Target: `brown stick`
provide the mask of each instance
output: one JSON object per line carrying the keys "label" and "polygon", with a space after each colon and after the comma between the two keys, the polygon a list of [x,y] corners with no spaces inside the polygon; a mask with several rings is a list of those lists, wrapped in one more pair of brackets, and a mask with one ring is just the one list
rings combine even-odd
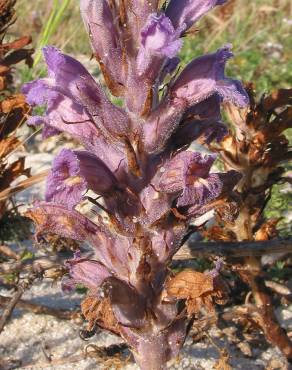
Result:
{"label": "brown stick", "polygon": [[62,266],[65,260],[59,258],[56,256],[51,256],[49,257],[30,258],[23,261],[19,260],[20,261],[7,262],[0,264],[0,274],[6,274],[19,272],[36,271],[42,270],[42,271],[57,267]]}
{"label": "brown stick", "polygon": [[[255,258],[251,258],[245,262],[251,265],[250,271],[239,271],[239,274],[246,283],[248,283],[251,288],[255,301],[257,307],[260,313],[258,323],[262,329],[266,338],[272,345],[277,346],[286,357],[288,361],[292,364],[292,343],[286,332],[279,324],[274,312],[272,299],[269,290],[266,288],[264,280],[261,276],[261,267],[259,259]],[[256,271],[258,267],[258,273]]]}
{"label": "brown stick", "polygon": [[17,260],[20,258],[18,254],[15,253],[12,249],[5,245],[0,245],[0,254],[2,254],[6,256],[7,257]]}
{"label": "brown stick", "polygon": [[2,331],[7,321],[10,317],[17,303],[21,297],[24,292],[24,288],[21,286],[19,286],[18,289],[12,298],[9,302],[7,306],[4,310],[2,315],[0,319],[0,334]]}
{"label": "brown stick", "polygon": [[18,184],[12,187],[7,188],[0,192],[0,201],[3,201],[7,199],[13,195],[26,189],[44,180],[48,174],[48,170],[46,170],[36,175],[32,176],[29,178],[19,182]]}
{"label": "brown stick", "polygon": [[180,249],[174,256],[173,260],[184,260],[196,258],[200,255],[203,256],[208,256],[212,255],[231,258],[237,258],[253,256],[261,256],[265,254],[273,254],[292,253],[292,238],[287,239],[278,239],[267,241],[261,241],[257,242],[253,241],[233,242],[189,242],[188,245],[183,245]]}
{"label": "brown stick", "polygon": [[[79,311],[71,311],[62,309],[58,309],[51,307],[45,306],[38,304],[19,299],[16,303],[16,306],[25,310],[31,311],[32,312],[36,314],[43,314],[52,316],[56,317],[60,319],[69,320],[73,318]],[[9,302],[10,302],[10,298],[0,295],[0,307],[3,306]]]}

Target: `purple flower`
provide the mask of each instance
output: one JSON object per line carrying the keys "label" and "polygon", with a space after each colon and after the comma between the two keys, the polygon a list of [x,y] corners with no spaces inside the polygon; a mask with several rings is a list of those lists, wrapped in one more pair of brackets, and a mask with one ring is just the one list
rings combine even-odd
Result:
{"label": "purple flower", "polygon": [[162,14],[159,15],[155,14],[151,14],[141,32],[141,46],[137,58],[137,67],[140,75],[147,72],[150,67],[153,68],[153,63],[158,63],[165,58],[174,58],[182,46],[182,42],[179,38],[181,30],[175,30],[169,18]]}
{"label": "purple flower", "polygon": [[[49,77],[26,84],[23,89],[23,93],[27,96],[27,102],[33,106],[47,104],[47,115],[46,120],[49,125],[59,127],[58,123],[60,123],[60,130],[67,126],[80,124],[77,128],[67,128],[66,131],[72,131],[82,138],[89,139],[94,135],[98,136],[96,128],[98,128],[107,139],[117,141],[117,137],[127,136],[130,132],[129,124],[129,120],[125,112],[111,103],[102,90],[85,68],[77,61],[71,57],[63,54],[58,49],[51,47],[45,47],[44,54],[48,69]],[[84,136],[80,130],[80,125],[84,130]]]}
{"label": "purple flower", "polygon": [[[168,93],[160,103],[156,109],[154,109],[143,126],[144,133],[143,138],[146,151],[150,153],[157,153],[164,149],[169,139],[180,123],[184,116],[190,112],[203,109],[197,106],[207,100],[207,108],[210,101],[208,99],[215,95],[215,99],[229,101],[241,107],[248,105],[248,97],[242,86],[238,81],[227,78],[224,74],[225,62],[233,55],[230,51],[230,46],[226,46],[215,53],[200,57],[188,64],[178,77],[170,89]],[[179,128],[177,133],[179,136]]]}
{"label": "purple flower", "polygon": [[109,84],[110,90],[116,95],[122,95],[124,84],[125,86],[127,64],[123,64],[122,49],[119,38],[118,26],[114,19],[116,15],[113,12],[106,0],[80,0],[80,7],[81,13],[86,28],[89,34],[92,48],[96,57],[100,64],[104,76]]}
{"label": "purple flower", "polygon": [[[169,0],[166,13],[158,7],[159,0],[144,1],[140,0],[115,1],[101,0],[81,0],[81,13],[107,87],[111,94],[123,98],[123,104],[115,104],[106,91],[78,61],[52,47],[44,48],[44,54],[48,69],[48,77],[27,84],[23,89],[29,105],[47,107],[44,116],[33,116],[29,124],[44,125],[44,137],[66,131],[84,146],[85,150],[62,150],[55,160],[47,179],[46,202],[37,203],[27,214],[36,224],[36,237],[52,233],[87,243],[94,250],[90,258],[82,258],[80,254],[67,262],[70,276],[66,286],[82,283],[89,289],[89,294],[82,305],[82,311],[91,329],[97,325],[118,334],[128,343],[141,369],[164,369],[167,361],[177,355],[187,333],[187,329],[195,318],[184,307],[188,302],[189,296],[173,296],[171,300],[167,299],[165,287],[173,277],[168,266],[173,256],[189,235],[190,222],[209,211],[226,198],[226,192],[231,192],[239,178],[237,172],[217,173],[210,172],[216,157],[186,150],[195,139],[206,143],[223,138],[227,129],[221,121],[220,104],[225,100],[242,107],[247,104],[248,98],[240,83],[224,76],[225,62],[232,56],[230,45],[194,60],[177,76],[173,76],[179,62],[177,54],[182,44],[181,36],[187,36],[186,30],[207,11],[225,1]],[[77,211],[88,188],[99,197],[86,197],[90,212],[86,216]],[[168,74],[167,84],[163,84]],[[94,214],[94,223],[90,218]]]}
{"label": "purple flower", "polygon": [[198,153],[187,151],[179,154],[172,159],[166,167],[164,172],[161,177],[159,183],[159,189],[164,192],[174,193],[178,193],[177,206],[179,207],[190,206],[194,204],[201,206],[217,198],[221,194],[223,187],[223,183],[219,175],[215,173],[210,174],[210,169],[216,158],[214,155],[204,156]]}
{"label": "purple flower", "polygon": [[71,280],[71,283],[78,284],[82,284],[93,292],[97,293],[96,292],[99,287],[103,282],[107,278],[111,276],[111,275],[105,266],[98,262],[79,258],[75,258],[66,262],[67,266],[69,266],[69,272]]}
{"label": "purple flower", "polygon": [[63,149],[55,159],[51,170],[47,178],[46,193],[46,201],[48,202],[52,201],[66,206],[71,209],[82,200],[83,196],[88,187],[87,183],[84,177],[81,175],[80,170],[79,162],[77,157],[71,150]]}
{"label": "purple flower", "polygon": [[70,209],[74,208],[83,198],[84,193],[89,189],[93,190],[97,194],[106,195],[111,193],[114,189],[119,187],[116,178],[102,161],[94,155],[85,151],[72,151],[64,148],[55,159],[51,170],[47,178],[46,201],[66,205]]}
{"label": "purple flower", "polygon": [[184,24],[186,25],[186,29],[189,29],[194,23],[215,6],[224,4],[227,0],[171,0],[168,5],[166,10],[166,14],[171,20],[175,28],[179,28]]}
{"label": "purple flower", "polygon": [[196,59],[187,65],[178,77],[171,89],[171,93],[175,98],[173,99],[185,101],[188,107],[199,103],[216,93],[223,98],[224,101],[229,101],[238,106],[243,107],[247,105],[249,100],[247,95],[241,84],[237,80],[233,80],[225,76],[224,71],[226,61],[233,56],[230,45],[227,45],[223,48],[218,50],[216,53],[203,56]]}

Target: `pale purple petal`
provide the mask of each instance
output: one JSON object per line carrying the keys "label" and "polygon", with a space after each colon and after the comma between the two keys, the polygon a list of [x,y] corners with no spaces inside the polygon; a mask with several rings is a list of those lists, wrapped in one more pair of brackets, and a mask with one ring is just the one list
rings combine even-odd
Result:
{"label": "pale purple petal", "polygon": [[88,188],[88,184],[85,178],[81,173],[80,168],[80,164],[78,158],[73,151],[64,148],[55,159],[53,162],[52,168],[47,178],[46,191],[46,201],[65,205],[70,209],[74,208],[82,199],[84,194]]}
{"label": "pale purple petal", "polygon": [[110,195],[114,190],[118,190],[119,188],[117,179],[103,162],[93,154],[85,151],[74,151],[67,149],[63,149],[55,159],[51,170],[47,178],[46,201],[67,205],[69,209],[74,208],[83,198],[83,196],[87,189],[91,189],[97,194],[105,196]]}
{"label": "pale purple petal", "polygon": [[141,218],[140,222],[144,224],[152,224],[157,221],[164,216],[169,212],[171,208],[171,204],[174,198],[169,195],[162,192],[157,191],[151,184],[141,191],[140,197],[142,205],[143,205],[144,213]]}
{"label": "pale purple petal", "polygon": [[67,266],[69,266],[69,272],[71,280],[74,284],[81,284],[83,285],[92,291],[96,291],[99,287],[104,281],[106,279],[111,276],[107,268],[100,263],[96,261],[89,260],[79,258],[75,259],[69,260],[66,263]]}
{"label": "pale purple petal", "polygon": [[203,56],[196,59],[189,63],[178,77],[171,89],[171,94],[175,95],[175,99],[182,100],[187,102],[188,107],[199,103],[208,98],[217,92],[224,100],[233,102],[241,107],[246,106],[249,100],[247,94],[239,82],[225,77],[224,70],[227,60],[233,56],[230,45],[227,45],[223,48],[218,50],[216,53]]}
{"label": "pale purple petal", "polygon": [[214,7],[218,5],[224,4],[227,0],[171,0],[168,5],[166,9],[166,14],[171,20],[175,28],[179,28],[182,24],[186,24],[188,30],[198,19],[199,19]]}
{"label": "pale purple petal", "polygon": [[221,193],[223,188],[223,184],[218,174],[211,174],[207,177],[203,178],[198,177],[193,183],[189,183],[185,188],[182,194],[178,199],[177,205],[180,207],[193,205],[194,204],[201,206],[217,198]]}
{"label": "pale purple petal", "polygon": [[168,140],[179,124],[183,116],[183,114],[186,109],[186,103],[183,99],[172,101],[166,98],[151,114],[148,119],[143,126],[143,139],[144,143],[145,151],[149,153],[158,153],[164,149],[166,144]]}
{"label": "pale purple petal", "polygon": [[198,178],[206,178],[208,175],[211,167],[216,157],[212,155],[208,156],[204,156],[200,153],[193,152],[189,151],[185,151],[178,154],[171,160],[165,165],[165,169],[160,179],[158,187],[162,191],[168,193],[173,193],[178,192],[182,190],[187,186],[191,184]]}
{"label": "pale purple petal", "polygon": [[179,38],[179,32],[175,31],[171,23],[170,19],[163,14],[158,15],[154,14],[151,14],[141,32],[141,46],[137,58],[137,66],[140,75],[146,72],[150,67],[153,61],[153,58],[157,58],[162,61],[165,57],[172,58],[176,56],[182,45],[182,42]]}

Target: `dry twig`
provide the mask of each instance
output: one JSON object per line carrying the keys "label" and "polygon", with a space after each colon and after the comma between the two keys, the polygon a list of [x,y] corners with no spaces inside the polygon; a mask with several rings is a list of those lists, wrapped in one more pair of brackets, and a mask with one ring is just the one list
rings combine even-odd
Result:
{"label": "dry twig", "polygon": [[232,242],[191,242],[187,245],[185,245],[178,251],[174,257],[175,260],[184,260],[196,258],[199,256],[208,256],[212,255],[231,258],[237,258],[255,256],[261,256],[267,254],[275,254],[292,253],[292,237],[287,239],[278,239],[266,241],[254,241]]}
{"label": "dry twig", "polygon": [[24,288],[21,286],[19,286],[18,289],[12,298],[9,302],[7,306],[4,310],[2,315],[0,319],[0,334],[2,331],[7,321],[10,317],[17,303],[21,297],[24,292]]}
{"label": "dry twig", "polygon": [[[31,311],[32,312],[36,314],[41,314],[53,316],[59,318],[59,319],[70,320],[75,317],[80,311],[81,310],[76,310],[72,311],[59,308],[59,309],[42,305],[30,302],[20,299],[16,302],[16,306],[25,310]],[[9,302],[10,302],[10,298],[0,295],[0,307],[3,306]]]}

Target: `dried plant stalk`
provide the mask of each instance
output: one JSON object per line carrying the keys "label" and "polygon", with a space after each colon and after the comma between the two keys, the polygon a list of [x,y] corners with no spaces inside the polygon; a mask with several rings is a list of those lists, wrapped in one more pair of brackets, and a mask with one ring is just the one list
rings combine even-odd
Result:
{"label": "dried plant stalk", "polygon": [[[275,184],[288,180],[285,176],[284,162],[292,158],[288,140],[284,134],[285,130],[292,127],[292,90],[282,89],[268,96],[263,96],[257,104],[252,85],[248,85],[248,91],[250,98],[250,106],[241,110],[227,103],[226,110],[228,114],[232,129],[219,145],[213,145],[212,149],[218,152],[226,169],[235,169],[243,175],[237,186],[235,197],[230,199],[223,208],[217,211],[217,223],[204,233],[211,239],[225,241],[254,241],[258,242],[272,240],[278,237],[277,224],[279,220],[275,219],[266,220],[264,216],[264,210],[270,198],[272,188]],[[266,337],[273,345],[278,346],[290,362],[292,361],[292,344],[286,333],[279,325],[273,309],[272,297],[264,282],[260,256],[246,256],[243,263],[244,267],[239,273],[242,278],[251,288],[258,311],[258,324],[262,329]],[[227,208],[238,204],[238,216],[232,220],[227,220],[225,212]]]}
{"label": "dried plant stalk", "polygon": [[[12,94],[13,88],[12,84],[13,80],[13,66],[23,60],[30,66],[32,65],[32,60],[31,56],[34,50],[25,47],[31,43],[30,37],[23,37],[11,42],[5,42],[5,37],[9,28],[16,20],[14,7],[16,0],[1,0],[0,3],[0,193],[2,196],[0,200],[0,220],[6,212],[7,213],[9,205],[10,185],[22,175],[30,177],[30,171],[25,166],[25,156],[14,161],[8,160],[16,149],[22,147],[22,142],[17,137],[17,130],[26,120],[26,116],[30,109],[22,94]],[[22,189],[29,186],[23,184]]]}

